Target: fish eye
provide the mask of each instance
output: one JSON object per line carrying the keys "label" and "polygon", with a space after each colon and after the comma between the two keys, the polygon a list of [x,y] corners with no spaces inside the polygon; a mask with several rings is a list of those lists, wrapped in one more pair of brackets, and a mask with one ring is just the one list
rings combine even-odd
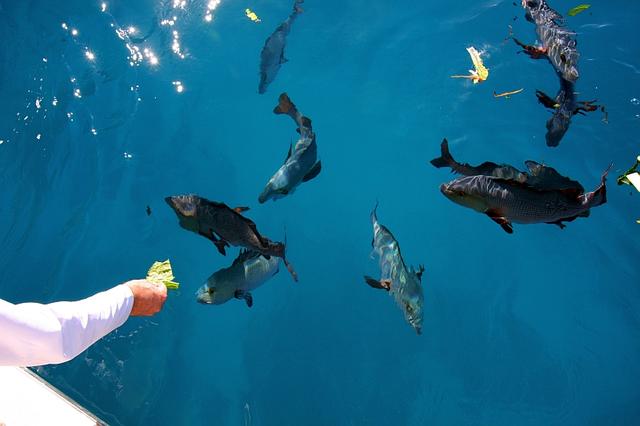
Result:
{"label": "fish eye", "polygon": [[464,191],[458,191],[458,195],[462,197],[464,197],[466,195]]}
{"label": "fish eye", "polygon": [[213,288],[208,288],[208,290],[207,290],[210,295],[213,295],[215,291],[215,289]]}
{"label": "fish eye", "polygon": [[413,309],[411,305],[410,304],[406,304],[405,307],[406,309],[410,314],[413,313]]}

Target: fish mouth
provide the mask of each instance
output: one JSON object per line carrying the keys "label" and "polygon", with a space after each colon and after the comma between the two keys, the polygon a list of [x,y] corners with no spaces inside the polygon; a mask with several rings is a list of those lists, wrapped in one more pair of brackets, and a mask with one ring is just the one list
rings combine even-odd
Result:
{"label": "fish mouth", "polygon": [[258,196],[258,200],[260,204],[264,204],[267,200],[268,199],[268,195],[265,190],[265,192],[261,193],[259,197]]}
{"label": "fish mouth", "polygon": [[170,207],[174,208],[175,204],[173,198],[175,197],[171,196],[167,196],[169,197],[165,197],[164,200]]}
{"label": "fish mouth", "polygon": [[440,184],[440,190],[445,196],[449,196],[453,193],[450,188],[449,184],[444,183],[446,184]]}
{"label": "fish mouth", "polygon": [[213,304],[213,301],[211,295],[208,291],[207,287],[199,289],[195,294],[197,303],[208,305]]}

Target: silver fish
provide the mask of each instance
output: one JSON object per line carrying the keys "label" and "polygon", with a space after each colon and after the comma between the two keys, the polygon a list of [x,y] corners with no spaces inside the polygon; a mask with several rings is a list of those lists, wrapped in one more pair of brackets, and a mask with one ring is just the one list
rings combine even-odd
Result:
{"label": "silver fish", "polygon": [[261,52],[260,73],[260,79],[258,91],[261,94],[265,93],[269,84],[274,81],[281,65],[288,62],[284,55],[284,51],[286,44],[286,37],[289,33],[292,25],[295,19],[302,11],[300,5],[304,0],[295,0],[292,12],[286,20],[280,24],[272,34],[266,40]]}
{"label": "silver fish", "polygon": [[258,199],[261,204],[270,199],[276,200],[292,193],[302,182],[306,182],[316,177],[321,172],[321,162],[317,161],[317,151],[316,136],[311,127],[311,120],[301,115],[285,92],[280,95],[279,105],[273,110],[277,114],[286,114],[292,117],[298,126],[300,137],[293,150],[290,146],[287,157],[284,163],[270,179]]}
{"label": "silver fish", "polygon": [[593,192],[578,194],[575,189],[560,190],[535,188],[525,183],[489,176],[466,176],[440,186],[440,190],[448,198],[458,204],[475,210],[486,215],[501,226],[508,233],[513,233],[512,223],[530,224],[537,223],[545,223],[557,225],[563,229],[566,225],[562,222],[570,222],[579,217],[589,217],[590,209],[606,203],[606,178],[608,170],[602,175],[600,186]]}
{"label": "silver fish", "polygon": [[579,56],[577,49],[577,42],[575,38],[575,33],[563,26],[564,20],[560,14],[549,6],[545,0],[523,0],[522,4],[526,11],[526,19],[532,22],[536,25],[536,30],[538,37],[546,50],[546,55],[558,74],[565,80],[574,84],[579,77],[579,73],[577,67]]}
{"label": "silver fish", "polygon": [[251,251],[242,251],[230,267],[224,268],[212,274],[196,294],[197,301],[204,304],[213,304],[220,305],[232,299],[243,299],[250,308],[253,304],[253,297],[251,292],[262,285],[279,272],[279,259],[273,256],[268,259],[259,253]]}
{"label": "silver fish", "polygon": [[424,269],[421,265],[417,271],[413,268],[407,268],[401,254],[399,244],[390,231],[378,222],[376,213],[377,204],[371,214],[374,235],[372,243],[375,252],[378,256],[381,270],[381,280],[377,280],[365,275],[365,282],[373,288],[383,289],[389,292],[403,311],[406,320],[419,335],[422,331],[423,315],[423,292],[421,280]]}

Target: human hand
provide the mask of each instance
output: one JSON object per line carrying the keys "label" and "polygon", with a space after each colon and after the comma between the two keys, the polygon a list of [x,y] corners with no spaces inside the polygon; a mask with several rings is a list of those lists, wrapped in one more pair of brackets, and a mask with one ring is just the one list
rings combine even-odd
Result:
{"label": "human hand", "polygon": [[125,283],[131,290],[134,297],[134,301],[130,316],[151,316],[157,313],[162,309],[167,297],[167,289],[165,285],[152,283],[146,280],[133,280]]}

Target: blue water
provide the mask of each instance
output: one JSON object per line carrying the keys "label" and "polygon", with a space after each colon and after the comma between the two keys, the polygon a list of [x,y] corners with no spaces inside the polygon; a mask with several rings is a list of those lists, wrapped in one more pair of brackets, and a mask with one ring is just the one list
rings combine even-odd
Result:
{"label": "blue water", "polygon": [[[615,179],[640,153],[640,48],[637,42],[640,3],[626,0],[595,2],[591,9],[567,21],[578,33],[581,75],[577,88],[581,99],[598,99],[609,110],[609,124],[602,123],[600,112],[577,118],[558,149],[546,148],[543,131],[549,113],[535,101],[535,88],[554,95],[559,83],[549,63],[520,56],[512,42],[504,43],[509,23],[522,41],[535,42],[534,28],[511,1],[307,1],[288,38],[287,62],[265,95],[257,95],[259,53],[266,38],[290,12],[292,0],[220,1],[206,22],[207,2],[186,0],[183,8],[171,1],[107,1],[104,13],[100,1],[0,1],[0,297],[13,302],[75,300],[145,273],[152,261],[170,258],[182,289],[171,294],[163,313],[150,319],[135,318],[71,362],[37,369],[38,373],[112,424],[260,425],[627,425],[640,423],[640,297],[637,244],[640,197],[632,188],[615,186]],[[430,165],[444,136],[449,138],[455,158],[474,164],[491,160],[521,167],[527,158],[547,163],[593,190],[603,170],[613,161],[607,204],[561,229],[547,225],[517,225],[509,236],[487,218],[442,197],[437,187],[453,176]],[[233,205],[250,205],[248,215],[269,238],[288,238],[288,254],[301,279],[295,285],[284,270],[254,294],[253,309],[235,300],[219,307],[196,304],[194,292],[212,272],[231,263],[236,251],[222,258],[209,241],[181,229],[163,197],[180,193],[194,193]],[[362,274],[378,275],[377,264],[370,257],[372,231],[368,216],[377,199],[379,219],[398,237],[406,262],[426,265],[424,334],[417,337],[389,296],[366,286]],[[297,138],[290,120],[271,112],[283,90],[312,121],[324,170],[290,197],[263,205],[256,203],[259,192],[284,159],[290,142]],[[490,79],[478,86],[448,77],[469,70],[468,45],[484,50]],[[134,25],[142,59],[133,65],[126,38],[115,33]],[[509,99],[494,99],[492,93],[522,88],[526,91]],[[555,0],[550,4],[564,14],[575,2]],[[262,20],[254,24],[243,13],[249,6]],[[172,50],[175,29],[180,49]]]}

